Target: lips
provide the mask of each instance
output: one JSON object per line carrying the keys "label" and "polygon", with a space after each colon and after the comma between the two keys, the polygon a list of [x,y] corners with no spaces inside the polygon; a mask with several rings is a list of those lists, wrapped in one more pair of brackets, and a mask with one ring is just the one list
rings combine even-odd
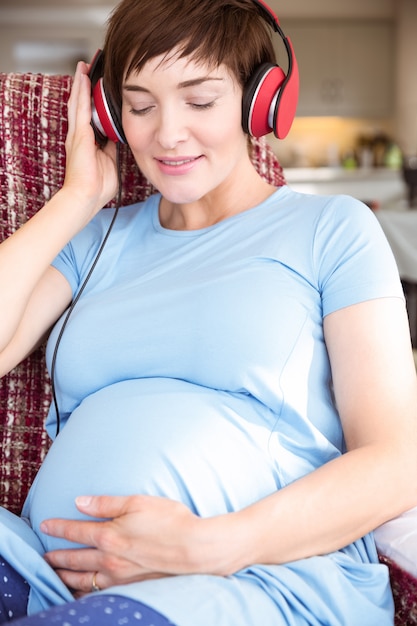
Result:
{"label": "lips", "polygon": [[195,161],[200,157],[192,157],[194,158],[174,159],[156,159],[160,162],[165,165],[174,167],[177,166],[182,166]]}
{"label": "lips", "polygon": [[197,157],[188,157],[166,158],[157,158],[155,159],[161,172],[166,175],[173,176],[184,175],[190,173],[202,159],[202,155]]}

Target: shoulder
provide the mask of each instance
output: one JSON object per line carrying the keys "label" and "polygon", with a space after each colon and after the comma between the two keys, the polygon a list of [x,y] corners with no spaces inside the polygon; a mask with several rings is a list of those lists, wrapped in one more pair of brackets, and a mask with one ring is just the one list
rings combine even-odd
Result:
{"label": "shoulder", "polygon": [[372,210],[362,202],[348,195],[311,195],[288,190],[281,198],[285,220],[281,219],[281,223],[286,223],[285,235],[287,255],[293,262],[294,267],[313,284],[321,295],[324,314],[360,301],[381,297],[392,296],[403,297],[395,259],[380,224]]}
{"label": "shoulder", "polygon": [[357,223],[358,219],[360,223],[378,223],[371,209],[361,201],[349,195],[332,195],[310,194],[295,191],[287,187],[282,197],[276,196],[283,206],[286,206],[288,211],[297,218],[302,216],[307,224],[313,223],[324,224],[327,222],[336,223]]}
{"label": "shoulder", "polygon": [[103,208],[93,219],[70,243],[75,248],[82,247],[86,244],[89,245],[93,243],[99,244],[107,234],[111,227],[112,238],[122,235],[127,230],[134,228],[136,222],[144,223],[142,222],[152,219],[153,209],[158,201],[156,196],[152,196],[145,201],[126,206],[122,206],[117,209],[113,208]]}
{"label": "shoulder", "polygon": [[[314,195],[294,191],[287,187],[280,192],[271,197],[267,214],[268,227],[276,234],[285,235],[292,243],[309,250],[311,254],[311,260],[318,259],[325,253],[333,253],[337,255],[338,251],[356,242],[367,240],[386,245],[385,236],[378,221],[370,208],[362,202],[348,195]],[[301,254],[300,247],[297,253]]]}
{"label": "shoulder", "polygon": [[145,232],[144,224],[152,222],[153,208],[158,202],[157,198],[152,197],[143,202],[122,207],[117,210],[113,208],[104,208],[67,244],[53,262],[52,265],[66,276],[74,288],[84,274],[95,260],[98,254],[113,255],[128,244],[133,245],[136,235]]}
{"label": "shoulder", "polygon": [[288,185],[279,189],[266,203],[270,207],[269,215],[289,227],[296,226],[298,231],[315,235],[317,230],[337,227],[351,227],[355,229],[368,228],[380,228],[378,221],[370,208],[358,199],[348,195],[329,195],[309,194],[292,190]]}
{"label": "shoulder", "polygon": [[[349,195],[317,195],[295,192],[289,188],[279,201],[279,195],[277,199],[280,204],[288,226],[306,241],[310,241],[317,254],[323,253],[323,249],[329,247],[337,254],[338,248],[348,246],[355,242],[373,241],[377,245],[386,246],[385,236],[379,222],[371,209],[361,201]],[[339,240],[339,246],[334,245]]]}

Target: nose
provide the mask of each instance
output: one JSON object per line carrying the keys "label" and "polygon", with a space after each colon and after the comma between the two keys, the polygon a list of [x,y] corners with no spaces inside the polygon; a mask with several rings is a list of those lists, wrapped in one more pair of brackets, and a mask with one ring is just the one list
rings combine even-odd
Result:
{"label": "nose", "polygon": [[186,118],[183,112],[179,111],[177,107],[170,107],[166,106],[160,110],[156,132],[156,137],[161,147],[167,150],[172,150],[180,143],[186,140],[188,136],[188,128]]}

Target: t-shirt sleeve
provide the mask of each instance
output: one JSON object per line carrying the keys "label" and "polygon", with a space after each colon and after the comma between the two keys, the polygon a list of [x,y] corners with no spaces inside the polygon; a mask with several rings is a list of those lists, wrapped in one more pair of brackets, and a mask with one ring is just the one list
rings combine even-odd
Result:
{"label": "t-shirt sleeve", "polygon": [[385,297],[404,297],[398,270],[393,254],[379,223],[372,211],[365,204],[348,196],[332,197],[322,213],[316,229],[313,254],[318,274],[324,316],[334,311],[347,306],[368,300]]}
{"label": "t-shirt sleeve", "polygon": [[71,243],[68,243],[64,248],[54,260],[52,263],[52,266],[62,273],[68,281],[71,287],[73,295],[75,294],[79,282],[79,278],[78,273],[76,270],[76,266],[73,249]]}
{"label": "t-shirt sleeve", "polygon": [[52,262],[52,266],[62,273],[68,281],[71,287],[74,296],[88,273],[100,247],[105,233],[106,222],[100,213],[80,232],[68,243]]}

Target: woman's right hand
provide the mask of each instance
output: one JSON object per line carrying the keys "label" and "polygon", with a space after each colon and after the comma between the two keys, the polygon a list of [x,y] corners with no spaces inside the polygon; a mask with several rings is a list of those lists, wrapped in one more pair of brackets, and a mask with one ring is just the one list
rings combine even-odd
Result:
{"label": "woman's right hand", "polygon": [[63,189],[71,192],[79,206],[87,209],[87,221],[91,218],[114,197],[117,191],[118,179],[116,160],[116,146],[110,140],[103,149],[97,146],[91,124],[91,84],[88,75],[88,65],[83,62],[78,62],[70,97],[68,103],[68,132],[65,144],[67,158],[65,179]]}

